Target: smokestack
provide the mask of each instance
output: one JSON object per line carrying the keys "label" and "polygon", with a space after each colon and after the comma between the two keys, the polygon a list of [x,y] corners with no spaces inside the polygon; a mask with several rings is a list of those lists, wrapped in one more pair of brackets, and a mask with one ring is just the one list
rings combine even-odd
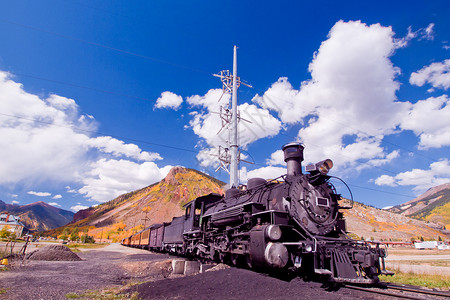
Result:
{"label": "smokestack", "polygon": [[304,147],[303,145],[299,143],[293,142],[294,143],[290,143],[283,146],[282,149],[284,153],[284,160],[287,164],[287,175],[290,176],[294,176],[302,174],[301,165],[302,160],[303,162],[303,153]]}

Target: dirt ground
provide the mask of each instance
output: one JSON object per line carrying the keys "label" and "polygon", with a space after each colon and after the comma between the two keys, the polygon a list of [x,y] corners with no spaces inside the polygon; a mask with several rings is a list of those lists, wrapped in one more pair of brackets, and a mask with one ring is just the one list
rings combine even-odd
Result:
{"label": "dirt ground", "polygon": [[410,248],[401,248],[388,251],[388,256],[386,259],[386,268],[393,270],[399,270],[403,272],[412,272],[416,274],[422,274],[443,275],[450,276],[450,250],[418,250]]}
{"label": "dirt ground", "polygon": [[[84,260],[80,261],[27,261],[23,264],[19,262],[12,262],[10,271],[0,271],[0,290],[6,290],[5,294],[0,295],[0,299],[66,299],[65,294],[75,292],[121,286],[134,280],[141,281],[160,279],[169,274],[170,259],[164,254],[154,254],[142,250],[127,248],[117,244],[113,244],[104,248],[80,252],[76,253]],[[139,268],[132,268],[138,263]],[[156,267],[151,267],[154,263]]]}
{"label": "dirt ground", "polygon": [[[306,282],[299,278],[288,280],[279,279],[245,269],[230,268],[189,276],[171,275],[171,258],[166,254],[159,254],[141,250],[124,247],[118,244],[113,244],[104,248],[80,252],[76,253],[84,260],[80,261],[26,261],[23,265],[19,262],[13,263],[11,270],[0,272],[0,291],[6,292],[0,295],[0,299],[66,299],[66,294],[76,292],[81,293],[88,290],[98,290],[110,287],[125,287],[130,293],[138,291],[140,299],[276,299],[308,298],[315,299],[384,299],[383,297],[352,290],[340,289],[331,291],[320,283],[316,282]],[[133,282],[138,284],[131,286]]]}

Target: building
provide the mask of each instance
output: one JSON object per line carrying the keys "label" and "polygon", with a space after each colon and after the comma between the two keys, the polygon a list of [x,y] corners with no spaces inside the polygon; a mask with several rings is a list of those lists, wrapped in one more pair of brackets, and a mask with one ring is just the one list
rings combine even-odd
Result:
{"label": "building", "polygon": [[0,231],[4,229],[6,227],[13,235],[13,233],[17,236],[15,237],[20,237],[22,234],[25,226],[20,222],[20,218],[9,213],[1,213],[0,216]]}
{"label": "building", "polygon": [[425,241],[423,242],[415,242],[414,244],[416,249],[432,249],[445,250],[450,249],[449,245],[441,241]]}

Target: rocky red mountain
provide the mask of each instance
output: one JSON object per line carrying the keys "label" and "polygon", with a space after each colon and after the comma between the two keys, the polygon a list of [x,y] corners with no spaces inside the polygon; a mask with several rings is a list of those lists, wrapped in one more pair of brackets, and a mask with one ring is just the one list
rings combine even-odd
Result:
{"label": "rocky red mountain", "polygon": [[[120,196],[108,202],[80,211],[76,213],[73,220],[68,226],[70,228],[78,227],[82,231],[88,231],[88,234],[98,238],[119,239],[140,229],[151,224],[171,221],[173,217],[183,214],[183,205],[196,197],[214,192],[222,194],[224,193],[223,187],[224,183],[208,175],[198,171],[181,167],[174,167],[162,181],[143,188]],[[55,230],[45,233],[53,236],[58,235],[62,232],[63,228],[59,228]]]}
{"label": "rocky red mountain", "polygon": [[[213,192],[223,194],[224,183],[196,170],[179,167],[174,167],[161,182],[148,186],[139,190],[122,195],[113,200],[88,209],[82,210],[75,214],[73,222],[67,226],[71,228],[76,227],[97,238],[113,240],[118,240],[151,224],[171,221],[174,216],[179,216],[183,214],[183,205],[196,197]],[[414,219],[391,212],[356,203],[353,209],[344,211],[348,226],[348,230],[356,237],[370,238],[388,240],[401,240],[408,241],[412,238],[438,239],[439,235],[443,238],[450,239],[447,231],[443,230],[441,225]],[[63,227],[47,233],[54,236],[62,233]]]}

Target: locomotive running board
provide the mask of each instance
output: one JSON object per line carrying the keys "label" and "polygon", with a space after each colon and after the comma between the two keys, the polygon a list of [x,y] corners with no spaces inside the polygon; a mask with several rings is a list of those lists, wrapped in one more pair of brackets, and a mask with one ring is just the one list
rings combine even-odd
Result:
{"label": "locomotive running board", "polygon": [[350,260],[346,251],[342,251],[338,249],[334,249],[332,252],[332,261],[334,273],[337,275],[337,279],[343,278],[344,279],[351,280],[351,282],[355,282],[352,280],[357,280],[359,279],[354,267]]}

